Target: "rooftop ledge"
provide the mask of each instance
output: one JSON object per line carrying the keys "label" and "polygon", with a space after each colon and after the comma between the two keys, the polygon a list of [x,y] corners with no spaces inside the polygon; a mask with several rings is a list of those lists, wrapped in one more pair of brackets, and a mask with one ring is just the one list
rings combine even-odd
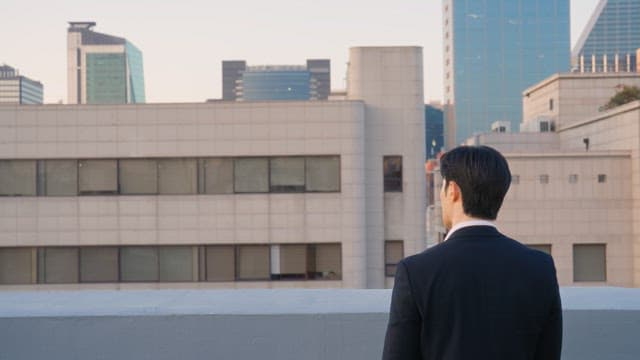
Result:
{"label": "rooftop ledge", "polygon": [[[199,359],[204,358],[227,359],[361,359],[380,358],[389,309],[391,290],[282,290],[103,290],[61,291],[0,291],[0,359],[46,359],[95,358],[116,359]],[[640,289],[601,287],[570,287],[561,289],[564,314],[563,359],[636,359],[640,353]]]}

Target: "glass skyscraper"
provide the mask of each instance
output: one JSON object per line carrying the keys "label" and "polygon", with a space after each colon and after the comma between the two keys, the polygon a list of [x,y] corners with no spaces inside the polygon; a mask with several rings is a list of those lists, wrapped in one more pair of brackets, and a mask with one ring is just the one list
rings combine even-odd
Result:
{"label": "glass skyscraper", "polygon": [[573,51],[572,57],[575,69],[581,72],[637,72],[637,53],[640,46],[640,0],[600,0],[589,22],[583,31]]}
{"label": "glass skyscraper", "polygon": [[330,92],[330,59],[307,60],[307,65],[275,65],[247,66],[245,61],[223,61],[222,65],[223,71],[223,100],[252,101],[285,100],[326,100]]}
{"label": "glass skyscraper", "polygon": [[143,62],[141,51],[126,39],[92,31],[95,22],[71,22],[68,31],[68,102],[82,104],[112,104],[145,103],[145,96]]}
{"label": "glass skyscraper", "polygon": [[555,73],[568,71],[570,67],[570,23],[569,0],[443,0],[444,47],[444,67],[445,129],[447,148],[461,143],[475,133],[490,131],[491,124],[496,121],[510,121],[512,129],[517,130],[522,117],[522,91],[528,87]]}

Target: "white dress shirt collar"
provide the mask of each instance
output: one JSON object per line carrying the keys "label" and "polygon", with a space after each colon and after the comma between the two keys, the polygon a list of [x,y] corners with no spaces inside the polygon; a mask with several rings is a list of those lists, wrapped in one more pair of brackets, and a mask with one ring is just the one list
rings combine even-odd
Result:
{"label": "white dress shirt collar", "polygon": [[496,228],[496,226],[494,222],[493,221],[477,219],[461,222],[452,227],[447,233],[446,237],[445,237],[444,241],[446,241],[452,236],[454,232],[463,228],[473,226],[490,226]]}

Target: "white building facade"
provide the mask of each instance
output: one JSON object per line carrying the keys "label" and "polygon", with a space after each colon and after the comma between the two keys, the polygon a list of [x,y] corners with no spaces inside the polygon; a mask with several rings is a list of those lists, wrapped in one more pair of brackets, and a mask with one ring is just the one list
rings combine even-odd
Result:
{"label": "white building facade", "polygon": [[415,47],[351,48],[347,101],[219,102],[202,104],[50,105],[34,108],[0,105],[0,288],[172,288],[321,287],[372,288],[390,286],[397,260],[425,248],[425,205],[422,49]]}

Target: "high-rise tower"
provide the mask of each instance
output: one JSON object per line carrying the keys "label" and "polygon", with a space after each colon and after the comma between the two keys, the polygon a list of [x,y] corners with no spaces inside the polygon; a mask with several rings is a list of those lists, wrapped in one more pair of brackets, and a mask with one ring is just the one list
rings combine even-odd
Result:
{"label": "high-rise tower", "polygon": [[142,52],[126,39],[96,32],[91,29],[97,24],[93,22],[69,22],[67,41],[68,47],[68,104],[110,104],[145,103],[145,96]]}
{"label": "high-rise tower", "polygon": [[637,72],[637,54],[640,47],[640,0],[600,0],[590,20],[583,31],[572,53],[573,67],[580,72]]}
{"label": "high-rise tower", "polygon": [[570,66],[570,23],[569,0],[443,0],[445,130],[447,147],[459,144],[474,133],[488,131],[494,121],[509,121],[512,129],[517,130],[522,116],[521,94],[524,89],[555,73],[568,71]]}

